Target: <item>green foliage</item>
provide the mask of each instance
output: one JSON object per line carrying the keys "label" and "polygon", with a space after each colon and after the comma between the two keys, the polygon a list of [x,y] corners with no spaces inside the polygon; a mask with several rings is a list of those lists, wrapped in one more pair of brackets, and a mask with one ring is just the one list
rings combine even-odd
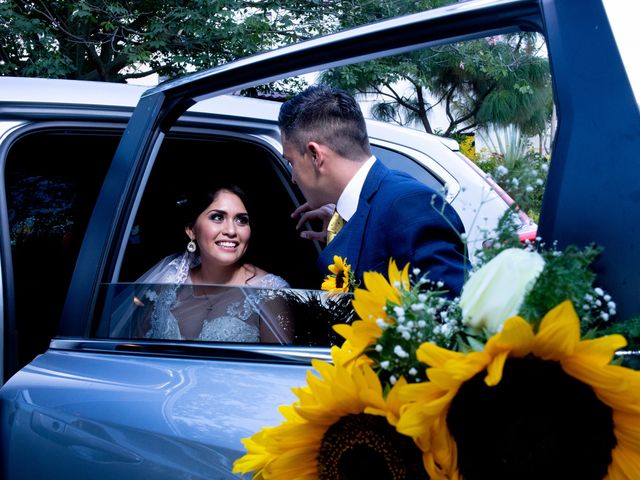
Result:
{"label": "green foliage", "polygon": [[640,371],[640,317],[635,317],[628,320],[615,322],[599,331],[599,335],[605,335],[618,334],[624,336],[628,342],[627,349],[630,351],[635,352],[635,355],[625,355],[621,356],[622,364]]}
{"label": "green foliage", "polygon": [[[491,123],[502,125],[514,124],[527,134],[535,134],[543,131],[551,113],[552,104],[548,63],[545,57],[540,54],[540,39],[535,34],[521,33],[494,37],[416,51],[398,56],[342,67],[323,73],[322,81],[341,87],[348,91],[382,99],[371,109],[375,118],[404,125],[418,123],[429,133],[434,133],[429,118],[430,111],[437,105],[443,104],[450,124],[442,134],[448,136],[469,131]],[[452,1],[387,1],[341,2],[346,8],[336,11],[337,25],[344,28],[393,16],[411,13],[447,4]],[[437,100],[429,104],[429,97]]]}
{"label": "green foliage", "polygon": [[518,208],[522,209],[531,218],[536,222],[539,217],[550,159],[546,156],[534,151],[517,128],[512,126],[505,129],[488,129],[490,135],[480,135],[484,142],[490,146],[491,152],[484,149],[477,153],[476,163],[502,187],[514,200]]}
{"label": "green foliage", "polygon": [[284,9],[281,1],[273,0],[251,1],[225,0],[80,0],[0,0],[0,27],[4,30],[0,40],[0,74],[5,75],[97,80],[118,82],[155,73],[165,76],[176,76],[195,69],[203,69],[244,56],[322,33],[324,26],[315,20],[318,8],[305,1],[286,2],[288,9]]}
{"label": "green foliage", "polygon": [[602,251],[594,246],[579,248],[575,246],[570,246],[562,251],[552,248],[538,248],[545,261],[544,269],[524,301],[519,313],[532,323],[536,324],[540,322],[546,313],[554,307],[567,299],[571,301],[576,309],[580,310],[581,325],[583,333],[592,328],[598,327],[604,320],[600,315],[605,312],[609,318],[609,309],[604,300],[600,300],[600,306],[593,303],[599,297],[605,297],[604,292],[599,296],[593,285],[597,277],[589,267]]}

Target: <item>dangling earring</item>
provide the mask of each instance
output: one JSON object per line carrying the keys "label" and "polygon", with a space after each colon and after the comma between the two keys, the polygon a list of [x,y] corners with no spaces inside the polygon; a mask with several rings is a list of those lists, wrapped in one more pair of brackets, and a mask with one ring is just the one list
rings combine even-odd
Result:
{"label": "dangling earring", "polygon": [[197,246],[194,240],[190,240],[188,244],[187,245],[187,251],[191,253],[193,253],[197,250]]}

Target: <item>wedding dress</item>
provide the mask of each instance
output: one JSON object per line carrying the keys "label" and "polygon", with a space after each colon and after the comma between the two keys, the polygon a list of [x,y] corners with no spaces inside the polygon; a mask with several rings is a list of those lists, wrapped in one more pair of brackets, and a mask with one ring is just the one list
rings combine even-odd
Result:
{"label": "wedding dress", "polygon": [[[167,257],[143,276],[137,283],[155,284],[144,293],[147,300],[154,304],[150,320],[150,328],[144,333],[145,338],[226,342],[259,343],[264,335],[272,341],[285,344],[288,340],[288,320],[284,312],[275,308],[267,308],[271,304],[277,304],[278,289],[289,288],[288,283],[280,277],[270,273],[251,281],[245,286],[200,286],[191,284],[189,270],[197,265],[198,259],[192,254],[186,253],[181,256]],[[187,335],[180,328],[192,332]]]}

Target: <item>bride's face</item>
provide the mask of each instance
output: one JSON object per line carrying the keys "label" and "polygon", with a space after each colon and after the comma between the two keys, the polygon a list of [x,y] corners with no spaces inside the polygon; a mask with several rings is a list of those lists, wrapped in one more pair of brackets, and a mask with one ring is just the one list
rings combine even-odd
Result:
{"label": "bride's face", "polygon": [[[251,230],[248,213],[241,199],[236,194],[223,190],[217,194],[214,200],[198,217],[191,231],[200,250],[200,257],[203,264],[209,263],[224,266],[232,265],[238,262],[245,254],[251,234]],[[186,229],[188,235],[190,229]]]}

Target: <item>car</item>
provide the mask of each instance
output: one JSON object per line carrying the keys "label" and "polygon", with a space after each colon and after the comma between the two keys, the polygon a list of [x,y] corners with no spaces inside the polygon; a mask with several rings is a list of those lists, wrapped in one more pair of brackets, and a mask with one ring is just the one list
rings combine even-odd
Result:
{"label": "car", "polygon": [[[46,79],[2,77],[0,82],[0,117],[3,121],[3,146],[6,151],[5,184],[14,281],[9,283],[15,290],[15,314],[9,312],[4,319],[8,325],[15,324],[15,337],[7,343],[7,376],[45,350],[57,330],[66,291],[91,209],[130,115],[146,88],[132,85]],[[297,260],[297,268],[281,268],[264,250],[257,263],[279,272],[297,288],[316,288],[320,283],[313,262],[322,246],[296,238],[295,224],[288,216],[303,199],[297,187],[291,183],[287,164],[283,159],[277,120],[280,103],[226,94],[198,104],[186,114],[169,134],[159,158],[171,158],[185,152],[185,189],[191,178],[209,169],[220,170],[227,155],[236,157],[228,173],[247,172],[240,181],[257,198],[269,196],[280,234]],[[460,152],[456,141],[376,121],[368,121],[372,149],[388,166],[405,171],[437,190],[446,190],[447,199],[458,212],[468,233],[471,258],[488,231],[492,230],[513,201]],[[123,277],[133,281],[156,260],[183,247],[176,238],[167,244],[154,240],[151,245],[134,238],[149,238],[153,228],[166,229],[167,225],[141,215],[131,239],[137,266],[128,261],[130,272]],[[31,283],[26,273],[43,266],[50,283],[40,302],[30,302]],[[535,224],[526,217],[521,223],[521,235],[535,233]],[[149,202],[171,209],[161,198]],[[216,150],[211,167],[203,165]],[[153,238],[171,238],[158,232]],[[168,172],[174,179],[179,173]],[[240,166],[244,156],[247,166]]]}
{"label": "car", "polygon": [[[107,107],[92,118],[93,103],[77,109],[67,97],[52,103],[50,92],[42,92],[42,104],[17,101],[1,105],[3,155],[25,148],[13,174],[19,197],[46,190],[41,207],[61,225],[71,222],[79,229],[60,232],[55,250],[32,235],[30,249],[11,251],[10,214],[15,226],[18,211],[8,212],[6,178],[2,185],[2,293],[6,372],[16,371],[13,332],[49,335],[48,326],[56,320],[54,301],[70,280],[57,331],[47,350],[13,374],[0,391],[3,477],[8,478],[149,478],[234,478],[230,465],[244,452],[240,439],[280,420],[277,407],[295,399],[290,388],[304,385],[311,358],[329,359],[328,348],[316,345],[229,344],[140,338],[132,334],[125,317],[116,315],[121,298],[142,299],[130,295],[140,274],[177,244],[165,237],[168,211],[181,186],[204,176],[208,168],[234,169],[244,175],[267,212],[272,203],[280,205],[277,219],[266,228],[272,233],[265,267],[311,293],[319,280],[308,275],[319,246],[298,239],[287,213],[304,200],[288,179],[289,169],[281,157],[274,112],[259,118],[263,103],[256,103],[251,118],[235,115],[248,100],[223,95],[287,76],[404,51],[516,30],[541,32],[547,41],[559,121],[538,232],[544,239],[562,244],[596,242],[606,249],[597,265],[604,285],[619,303],[619,314],[629,316],[640,313],[637,236],[628,233],[637,205],[634,169],[640,145],[640,114],[601,2],[583,2],[579,11],[564,0],[476,0],[369,25],[269,52],[161,84],[126,101],[113,92],[100,95]],[[455,183],[459,177],[422,146],[407,140],[419,134],[371,123],[371,142],[412,160],[419,168]],[[66,176],[45,174],[66,156],[73,157]],[[456,151],[441,140],[420,134],[420,139],[446,154]],[[41,229],[25,214],[14,237]],[[46,259],[61,262],[43,282],[38,266]],[[27,158],[35,162],[42,174],[19,172]],[[616,93],[603,102],[593,102],[605,85]],[[69,191],[77,201],[76,212],[62,209]],[[64,260],[63,253],[77,259],[72,274]],[[19,305],[34,307],[36,313],[21,317]],[[12,143],[29,132],[34,142]],[[18,270],[20,258],[33,268]],[[220,112],[217,101],[231,105]],[[12,172],[7,158],[4,175]],[[89,136],[80,132],[89,125]]]}

